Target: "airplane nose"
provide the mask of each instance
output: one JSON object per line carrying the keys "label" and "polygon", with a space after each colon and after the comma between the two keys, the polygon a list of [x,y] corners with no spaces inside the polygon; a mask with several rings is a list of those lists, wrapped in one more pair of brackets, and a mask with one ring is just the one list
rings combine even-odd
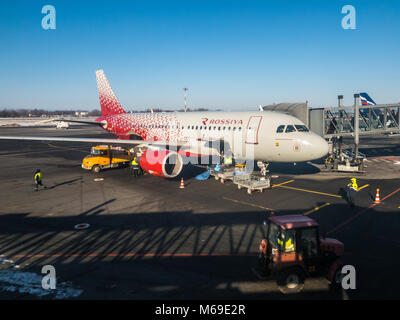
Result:
{"label": "airplane nose", "polygon": [[315,144],[317,145],[316,148],[315,152],[317,159],[321,158],[328,154],[329,150],[329,146],[327,141],[324,138],[320,137],[319,136],[319,141]]}
{"label": "airplane nose", "polygon": [[308,160],[310,161],[319,159],[323,157],[327,154],[329,150],[329,146],[326,140],[319,136],[315,134],[310,134],[303,142],[305,154],[305,156],[309,158]]}

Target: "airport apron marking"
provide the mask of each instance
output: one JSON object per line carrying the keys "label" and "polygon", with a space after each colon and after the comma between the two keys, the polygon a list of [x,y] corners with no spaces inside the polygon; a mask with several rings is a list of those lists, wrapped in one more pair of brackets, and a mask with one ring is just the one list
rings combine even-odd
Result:
{"label": "airport apron marking", "polygon": [[269,208],[254,204],[242,201],[240,201],[238,200],[225,197],[223,197],[223,199],[231,201],[237,203],[239,203],[251,206],[260,208],[266,210],[274,211],[274,209]]}
{"label": "airport apron marking", "polygon": [[143,254],[137,253],[128,253],[124,254],[116,253],[110,253],[106,254],[100,253],[93,253],[89,254],[22,254],[10,255],[10,257],[17,258],[58,258],[81,257],[230,257],[235,256],[240,257],[253,256],[257,256],[259,253],[245,253],[241,254],[239,253],[235,254],[227,253],[197,253],[199,254],[191,253],[147,253]]}
{"label": "airport apron marking", "polygon": [[312,213],[321,209],[322,208],[330,205],[330,203],[326,203],[322,205],[306,212],[305,214],[304,212],[304,215],[308,215]]}
{"label": "airport apron marking", "polygon": [[276,187],[280,187],[281,186],[292,182],[296,180],[290,180],[276,185],[273,185],[272,188]]}
{"label": "airport apron marking", "polygon": [[87,151],[83,151],[78,149],[70,148],[56,146],[50,143],[48,143],[49,146],[55,148],[64,150],[68,150],[81,152],[87,154]]}
{"label": "airport apron marking", "polygon": [[367,184],[363,186],[359,188],[358,188],[357,192],[358,192],[363,189],[369,186],[369,184]]}
{"label": "airport apron marking", "polygon": [[284,188],[300,191],[311,193],[320,194],[320,195],[324,195],[332,197],[340,198],[341,199],[342,197],[338,195],[335,195],[326,193],[318,192],[316,191],[303,189],[291,187],[279,185],[280,188]]}
{"label": "airport apron marking", "polygon": [[[357,213],[339,225],[327,232],[327,234],[330,234],[336,231],[345,225],[349,223],[356,218],[362,214],[366,212],[372,208],[378,205],[380,205],[376,203],[371,204],[369,207],[362,210]],[[382,202],[400,191],[400,188],[397,189],[382,199],[381,202]]]}

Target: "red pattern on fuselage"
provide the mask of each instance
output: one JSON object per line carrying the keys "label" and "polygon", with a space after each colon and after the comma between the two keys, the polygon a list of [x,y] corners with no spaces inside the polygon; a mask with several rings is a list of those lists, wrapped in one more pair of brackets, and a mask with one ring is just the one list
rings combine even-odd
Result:
{"label": "red pattern on fuselage", "polygon": [[160,113],[138,113],[136,114],[121,114],[109,116],[103,116],[96,119],[96,121],[104,123],[103,128],[109,132],[117,136],[121,139],[130,139],[130,135],[136,135],[142,137],[143,140],[150,141],[164,141],[169,142],[178,141],[181,137],[180,130],[175,113],[168,114]]}

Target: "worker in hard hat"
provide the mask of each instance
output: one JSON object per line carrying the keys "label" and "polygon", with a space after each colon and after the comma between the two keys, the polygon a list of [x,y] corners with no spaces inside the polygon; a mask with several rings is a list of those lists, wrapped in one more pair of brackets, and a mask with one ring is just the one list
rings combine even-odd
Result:
{"label": "worker in hard hat", "polygon": [[352,207],[354,206],[355,198],[357,191],[358,191],[358,187],[356,178],[353,178],[349,180],[351,181],[347,186],[347,198],[349,202]]}
{"label": "worker in hard hat", "polygon": [[137,157],[135,156],[131,162],[131,167],[132,173],[134,177],[137,177],[139,174],[140,167],[138,162],[137,161]]}
{"label": "worker in hard hat", "polygon": [[48,188],[42,184],[42,174],[40,169],[36,169],[38,170],[35,170],[34,174],[35,190],[36,191],[40,190],[39,189],[39,186],[41,186],[45,188]]}

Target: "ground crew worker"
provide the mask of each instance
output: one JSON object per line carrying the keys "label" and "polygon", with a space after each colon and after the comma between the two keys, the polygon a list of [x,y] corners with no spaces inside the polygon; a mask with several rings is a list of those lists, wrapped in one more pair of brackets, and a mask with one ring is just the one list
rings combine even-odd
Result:
{"label": "ground crew worker", "polygon": [[358,188],[357,182],[355,178],[352,178],[350,183],[347,185],[347,195],[348,201],[349,201],[351,206],[354,206],[355,196],[357,192]]}
{"label": "ground crew worker", "polygon": [[139,170],[140,168],[136,158],[135,156],[131,162],[131,167],[133,176],[136,177],[139,175]]}
{"label": "ground crew worker", "polygon": [[40,169],[37,169],[34,174],[35,187],[35,191],[38,191],[39,187],[39,185],[45,188],[47,187],[42,184],[42,174]]}
{"label": "ground crew worker", "polygon": [[[289,235],[289,239],[285,242],[285,252],[289,252],[294,250],[294,245],[291,237]],[[277,240],[277,244],[282,247],[283,247],[284,240],[278,238]]]}
{"label": "ground crew worker", "polygon": [[225,155],[224,158],[224,165],[227,166],[231,166],[233,162],[232,159],[232,155]]}

